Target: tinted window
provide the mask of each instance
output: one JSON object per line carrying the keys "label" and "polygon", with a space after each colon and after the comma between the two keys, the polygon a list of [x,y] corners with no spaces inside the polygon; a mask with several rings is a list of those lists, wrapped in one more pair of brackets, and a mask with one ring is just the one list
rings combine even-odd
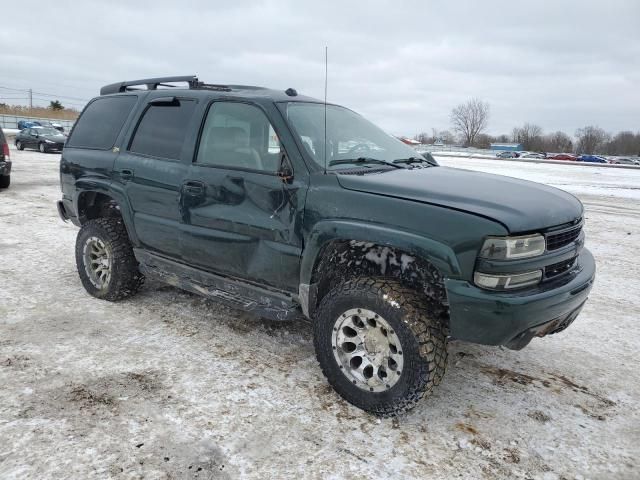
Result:
{"label": "tinted window", "polygon": [[137,96],[100,97],[88,105],[75,125],[65,147],[80,147],[106,150],[112,148],[121,129],[127,117],[137,100]]}
{"label": "tinted window", "polygon": [[188,130],[189,125],[196,103],[190,100],[180,100],[168,105],[150,105],[144,114],[137,128],[129,150],[136,153],[169,159],[179,159],[180,155]]}
{"label": "tinted window", "polygon": [[277,170],[281,147],[279,139],[263,111],[256,107],[248,104],[229,102],[217,102],[209,110],[203,129],[196,159],[197,163],[201,164],[252,169],[273,172]]}

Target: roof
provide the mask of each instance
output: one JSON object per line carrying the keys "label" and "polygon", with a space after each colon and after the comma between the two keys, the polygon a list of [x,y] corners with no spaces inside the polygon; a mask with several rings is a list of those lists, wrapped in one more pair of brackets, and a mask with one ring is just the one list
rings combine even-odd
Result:
{"label": "roof", "polygon": [[[211,96],[212,92],[218,96],[222,96],[269,99],[273,101],[290,101],[323,102],[315,98],[299,95],[294,89],[278,90],[257,86],[225,84],[209,84],[199,81],[195,74],[186,76],[162,77],[119,82],[107,85],[101,88],[100,95],[107,95],[130,92],[141,92],[156,91],[165,96],[168,92],[175,93],[187,91],[192,95],[201,96]],[[173,83],[184,83],[186,86],[177,86]]]}

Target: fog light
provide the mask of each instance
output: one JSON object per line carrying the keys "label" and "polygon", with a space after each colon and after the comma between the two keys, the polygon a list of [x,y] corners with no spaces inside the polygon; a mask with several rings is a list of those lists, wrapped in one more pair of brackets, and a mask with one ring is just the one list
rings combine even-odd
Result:
{"label": "fog light", "polygon": [[496,290],[508,290],[527,287],[538,284],[542,277],[542,271],[539,270],[516,274],[500,274],[498,275],[475,272],[474,277],[475,284],[482,288]]}

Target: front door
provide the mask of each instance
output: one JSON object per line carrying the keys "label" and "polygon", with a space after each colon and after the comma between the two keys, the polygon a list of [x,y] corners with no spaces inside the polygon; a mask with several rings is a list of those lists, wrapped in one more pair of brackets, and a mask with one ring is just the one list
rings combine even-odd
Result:
{"label": "front door", "polygon": [[277,175],[281,162],[288,161],[278,136],[265,112],[258,105],[229,101],[218,101],[211,105],[205,117],[196,154],[183,188],[181,200],[184,226],[182,258],[190,264],[218,273],[246,280],[269,284],[278,289],[297,292],[299,279],[299,266],[302,248],[302,217],[308,177],[302,174],[285,181]]}

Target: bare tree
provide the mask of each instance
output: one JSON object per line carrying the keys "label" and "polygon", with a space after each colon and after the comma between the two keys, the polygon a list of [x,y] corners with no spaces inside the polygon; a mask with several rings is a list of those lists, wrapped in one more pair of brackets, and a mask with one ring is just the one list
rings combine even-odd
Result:
{"label": "bare tree", "polygon": [[433,142],[431,142],[431,138],[426,132],[422,132],[414,136],[414,140],[418,141],[423,144],[428,144]]}
{"label": "bare tree", "polygon": [[525,150],[542,150],[542,128],[534,124],[526,123],[521,127],[513,129],[513,138],[514,142],[522,144]]}
{"label": "bare tree", "polygon": [[610,137],[604,130],[596,126],[587,126],[576,130],[576,136],[578,141],[577,146],[577,153],[592,154],[598,152],[601,147],[603,147],[606,142],[609,141]]}
{"label": "bare tree", "polygon": [[560,131],[557,131],[544,137],[543,150],[547,152],[573,152],[573,142],[570,136],[564,132]]}
{"label": "bare tree", "polygon": [[463,104],[461,104],[454,108],[451,113],[451,120],[454,130],[461,134],[464,143],[468,146],[473,145],[478,134],[482,132],[488,126],[489,112],[489,104],[476,98],[473,98]]}
{"label": "bare tree", "polygon": [[638,155],[640,151],[640,132],[636,134],[630,131],[621,131],[614,136],[606,145],[604,149],[606,154],[621,155]]}

